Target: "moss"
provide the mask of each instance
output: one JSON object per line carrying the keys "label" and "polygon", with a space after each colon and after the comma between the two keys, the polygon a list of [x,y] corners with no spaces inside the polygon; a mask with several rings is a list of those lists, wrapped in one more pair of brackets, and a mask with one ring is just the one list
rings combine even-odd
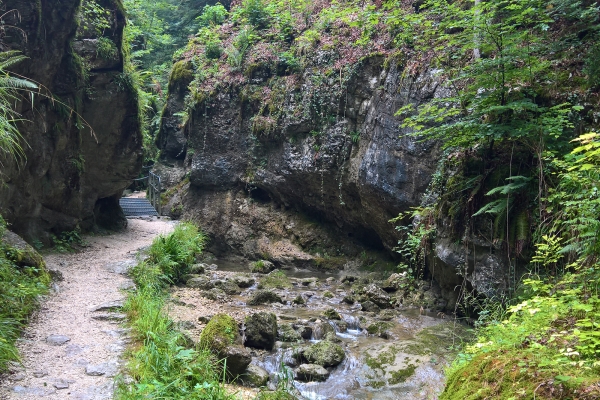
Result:
{"label": "moss", "polygon": [[330,291],[326,291],[323,293],[323,297],[329,299],[333,298],[334,296],[334,294]]}
{"label": "moss", "polygon": [[385,382],[383,381],[369,381],[367,384],[367,386],[369,386],[375,389],[378,389],[383,387],[384,385],[385,387]]}
{"label": "moss", "polygon": [[260,280],[259,287],[262,288],[276,288],[280,289],[292,287],[292,285],[289,279],[285,273],[281,271],[277,270],[270,273]]}
{"label": "moss", "polygon": [[323,312],[323,316],[325,316],[325,318],[332,320],[341,320],[341,316],[340,315],[335,309],[331,308],[329,308]]}
{"label": "moss", "polygon": [[189,84],[193,79],[193,73],[192,66],[190,62],[186,60],[177,61],[173,66],[169,80],[169,84],[168,87],[170,92],[177,91],[181,91],[186,89]]}
{"label": "moss", "polygon": [[397,384],[403,382],[408,378],[413,375],[417,367],[413,365],[409,365],[407,368],[392,372],[391,377],[387,382],[391,385]]}
{"label": "moss", "polygon": [[322,341],[311,346],[304,351],[304,357],[311,363],[317,364],[326,367],[332,367],[341,363],[345,357],[345,353],[341,346],[330,341]]}
{"label": "moss", "polygon": [[[374,370],[379,370],[384,371],[384,365],[391,365],[394,361],[396,357],[396,352],[390,351],[390,352],[381,353],[377,357],[373,357],[367,353],[365,358],[365,362],[367,366]],[[397,350],[395,347],[391,347],[392,350]]]}
{"label": "moss", "polygon": [[203,330],[200,336],[200,344],[205,346],[218,353],[223,351],[227,347],[235,343],[239,337],[238,327],[236,321],[230,316],[226,314],[216,314],[209,322]]}

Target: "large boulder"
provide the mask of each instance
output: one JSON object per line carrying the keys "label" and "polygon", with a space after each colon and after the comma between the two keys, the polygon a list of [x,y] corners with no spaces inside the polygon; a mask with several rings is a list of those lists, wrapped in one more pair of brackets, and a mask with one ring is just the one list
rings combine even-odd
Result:
{"label": "large boulder", "polygon": [[1,225],[0,227],[0,243],[7,249],[7,253],[13,262],[17,265],[23,267],[32,267],[41,268],[45,266],[45,263],[41,255],[30,245],[26,242],[18,235],[6,229],[2,235],[1,230]]}
{"label": "large boulder", "polygon": [[250,347],[261,349],[272,350],[274,344],[277,337],[278,330],[276,317],[274,313],[260,312],[245,317],[245,340],[244,345]]}
{"label": "large boulder", "polygon": [[98,3],[110,17],[107,25],[101,30],[104,43],[112,43],[115,55],[105,62],[99,62],[98,55],[99,33],[94,29],[84,32],[83,27],[89,24],[82,9],[80,0],[39,1],[6,0],[2,2],[3,9],[19,11],[3,15],[3,24],[15,27],[14,33],[2,39],[2,51],[15,50],[26,56],[25,61],[11,67],[12,71],[35,82],[54,98],[36,97],[34,106],[28,101],[16,102],[16,110],[24,122],[19,124],[26,164],[12,159],[3,159],[0,176],[0,213],[12,224],[10,228],[29,241],[52,242],[52,234],[79,229],[88,230],[98,226],[108,229],[120,229],[127,225],[127,221],[118,203],[124,189],[140,174],[143,160],[142,141],[136,88],[125,83],[127,74],[122,51],[123,35],[126,19],[120,0],[104,0]]}

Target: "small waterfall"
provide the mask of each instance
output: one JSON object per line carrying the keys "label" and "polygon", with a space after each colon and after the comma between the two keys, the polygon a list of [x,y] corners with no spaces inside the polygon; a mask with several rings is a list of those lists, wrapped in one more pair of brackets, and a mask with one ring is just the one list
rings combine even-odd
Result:
{"label": "small waterfall", "polygon": [[346,314],[341,314],[342,318],[347,325],[347,329],[350,330],[361,330],[359,318],[355,316]]}

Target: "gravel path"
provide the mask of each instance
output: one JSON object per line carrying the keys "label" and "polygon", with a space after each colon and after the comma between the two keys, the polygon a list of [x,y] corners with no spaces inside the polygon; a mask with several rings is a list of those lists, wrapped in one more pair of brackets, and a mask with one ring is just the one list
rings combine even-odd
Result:
{"label": "gravel path", "polygon": [[53,254],[45,257],[49,269],[60,272],[63,279],[54,283],[55,293],[48,298],[34,317],[18,345],[24,366],[16,366],[10,375],[0,377],[0,399],[16,399],[21,400],[42,398],[52,400],[103,400],[112,398],[114,376],[119,372],[121,356],[127,342],[127,331],[120,325],[124,317],[118,310],[125,297],[121,289],[129,287],[134,283],[124,275],[128,267],[135,264],[136,253],[140,248],[150,245],[155,236],[171,231],[174,225],[170,221],[132,219],[124,232],[103,236],[86,236],[85,240],[90,244],[83,251],[72,254]]}

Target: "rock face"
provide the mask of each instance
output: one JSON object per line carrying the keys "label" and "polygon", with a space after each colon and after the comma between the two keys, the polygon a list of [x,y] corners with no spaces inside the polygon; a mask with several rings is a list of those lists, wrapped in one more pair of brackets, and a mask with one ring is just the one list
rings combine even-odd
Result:
{"label": "rock face", "polygon": [[[400,128],[400,119],[393,114],[407,102],[416,103],[435,95],[438,85],[432,75],[425,74],[419,77],[400,79],[404,66],[394,63],[384,68],[384,58],[375,56],[364,61],[348,83],[348,92],[344,102],[330,118],[332,123],[317,127],[311,118],[291,116],[315,89],[308,71],[301,78],[302,84],[289,97],[301,100],[288,100],[281,107],[287,112],[279,132],[268,137],[253,134],[251,106],[244,100],[241,86],[217,93],[215,98],[201,105],[183,132],[175,113],[181,111],[185,90],[172,92],[165,114],[159,142],[164,158],[175,164],[178,158],[190,170],[189,192],[176,199],[184,205],[184,215],[202,219],[204,228],[237,251],[249,246],[245,241],[250,236],[240,226],[240,204],[233,204],[238,193],[246,188],[258,202],[271,201],[286,208],[293,208],[321,216],[334,223],[344,235],[391,248],[397,244],[397,236],[393,226],[388,221],[402,211],[419,204],[435,170],[439,151],[434,143],[423,143],[407,135],[408,131]],[[264,230],[265,226],[256,220],[254,230]],[[171,175],[163,169],[162,174]]]}
{"label": "rock face", "polygon": [[[19,50],[29,58],[14,67],[15,72],[41,84],[50,91],[35,96],[33,107],[30,101],[22,101],[17,107],[24,120],[19,129],[28,145],[24,146],[26,161],[4,160],[0,178],[0,212],[12,225],[12,229],[28,240],[48,241],[50,231],[56,233],[77,228],[89,229],[96,225],[111,229],[123,227],[126,221],[118,205],[118,200],[123,190],[140,171],[142,160],[142,141],[138,116],[137,98],[128,76],[124,73],[121,46],[125,18],[120,0],[102,0],[97,3],[110,13],[109,27],[101,35],[86,21],[80,23],[79,0],[67,0],[59,2],[8,0],[2,3],[6,9],[18,10],[20,19],[10,14],[5,17],[5,23],[16,26],[26,34],[26,39],[17,31],[3,38],[2,50]],[[98,49],[99,41],[110,45],[111,52],[100,57]],[[52,96],[64,104],[51,100],[46,96]]]}
{"label": "rock face", "polygon": [[[418,141],[409,128],[401,128],[402,117],[395,114],[404,106],[421,104],[435,97],[445,95],[446,89],[433,70],[412,70],[410,60],[375,55],[366,57],[353,66],[353,72],[342,85],[342,78],[322,71],[332,71],[328,62],[340,55],[333,52],[318,53],[305,64],[301,73],[284,76],[269,68],[243,73],[235,83],[224,83],[198,102],[183,127],[179,118],[193,73],[184,59],[175,64],[179,79],[173,81],[158,140],[164,164],[156,167],[157,173],[179,188],[167,206],[186,218],[198,221],[212,238],[211,251],[217,254],[234,253],[253,260],[268,259],[278,267],[324,267],[318,251],[355,258],[365,246],[392,253],[400,237],[389,220],[403,211],[421,205],[442,155],[438,143]],[[455,271],[464,256],[450,245],[458,238],[440,235],[435,254],[429,261],[429,271],[439,283],[449,308],[453,309],[461,282]],[[489,294],[506,286],[507,264],[490,252],[492,244],[482,245],[481,257],[469,261],[469,280],[479,292]],[[378,308],[390,307],[384,293],[369,299]],[[264,103],[262,97],[277,92],[281,94],[276,103]],[[402,282],[390,282],[388,289],[397,290]],[[334,263],[325,267],[340,268]]]}

